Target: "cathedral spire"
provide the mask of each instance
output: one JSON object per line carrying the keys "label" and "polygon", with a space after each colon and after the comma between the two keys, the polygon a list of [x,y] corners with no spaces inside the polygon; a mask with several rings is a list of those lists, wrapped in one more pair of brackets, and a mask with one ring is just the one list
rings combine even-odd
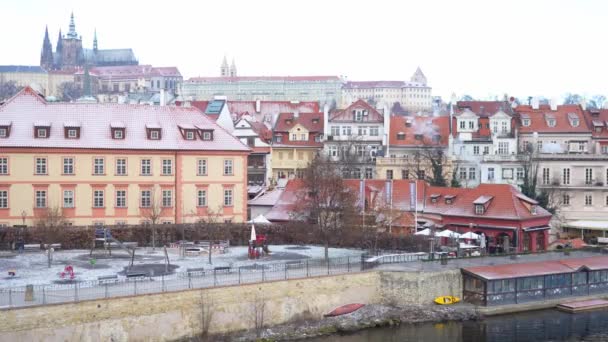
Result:
{"label": "cathedral spire", "polygon": [[52,46],[50,42],[48,31],[48,25],[45,29],[45,33],[41,55],[40,66],[46,69],[51,69],[53,66],[53,55]]}
{"label": "cathedral spire", "polygon": [[93,48],[94,52],[97,52],[98,48],[98,43],[97,39],[96,28],[94,32]]}
{"label": "cathedral spire", "polygon": [[226,55],[224,55],[223,61],[221,67],[221,77],[228,77],[230,73],[229,66],[226,57]]}
{"label": "cathedral spire", "polygon": [[234,58],[233,57],[229,72],[231,78],[232,77],[236,77],[237,75],[237,70]]}
{"label": "cathedral spire", "polygon": [[78,38],[78,36],[75,29],[75,24],[73,11],[71,14],[69,27],[69,31],[67,35],[68,38],[74,38],[74,39]]}

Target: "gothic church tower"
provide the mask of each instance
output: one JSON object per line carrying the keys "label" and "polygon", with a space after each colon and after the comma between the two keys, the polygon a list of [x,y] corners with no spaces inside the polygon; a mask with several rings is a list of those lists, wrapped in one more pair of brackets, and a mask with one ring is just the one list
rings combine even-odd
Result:
{"label": "gothic church tower", "polygon": [[43,42],[42,52],[41,53],[40,66],[46,70],[50,70],[54,67],[53,50],[52,45],[51,45],[48,33],[48,27],[46,27],[45,32],[45,36]]}

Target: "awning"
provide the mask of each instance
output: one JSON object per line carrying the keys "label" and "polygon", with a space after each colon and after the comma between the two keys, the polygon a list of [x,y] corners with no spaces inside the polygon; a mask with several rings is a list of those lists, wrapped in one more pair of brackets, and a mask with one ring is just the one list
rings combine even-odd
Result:
{"label": "awning", "polygon": [[530,227],[522,229],[526,232],[537,231],[545,230],[549,230],[551,228],[548,226],[543,226],[539,227]]}
{"label": "awning", "polygon": [[430,235],[430,229],[427,228],[427,229],[422,230],[415,233],[414,235],[423,235],[427,236]]}
{"label": "awning", "polygon": [[572,221],[564,223],[564,226],[570,228],[580,229],[597,230],[608,230],[608,220],[600,220],[596,221],[586,220],[579,220],[575,221]]}

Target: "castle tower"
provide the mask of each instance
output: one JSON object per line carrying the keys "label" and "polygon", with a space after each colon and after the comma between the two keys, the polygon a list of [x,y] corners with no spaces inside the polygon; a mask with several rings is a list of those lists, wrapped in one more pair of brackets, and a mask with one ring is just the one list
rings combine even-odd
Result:
{"label": "castle tower", "polygon": [[82,67],[84,64],[84,53],[82,45],[82,39],[78,35],[75,29],[75,25],[74,16],[72,12],[70,19],[69,31],[65,38],[61,38],[62,44],[61,52],[60,57],[61,62],[57,66],[62,69],[69,69],[78,67]]}
{"label": "castle tower", "polygon": [[419,66],[416,71],[411,78],[411,82],[422,83],[420,84],[425,85],[427,84],[427,80],[426,77],[421,70]]}
{"label": "castle tower", "polygon": [[58,38],[56,46],[55,59],[54,58],[55,68],[57,69],[61,69],[62,62],[63,44],[63,38],[62,34],[61,29],[59,31]]}
{"label": "castle tower", "polygon": [[72,11],[71,15],[69,27],[69,31],[67,35],[67,38],[72,39],[77,39],[78,37],[78,36],[75,29],[75,26],[74,15]]}
{"label": "castle tower", "polygon": [[42,49],[40,62],[40,66],[47,70],[49,70],[53,68],[54,64],[52,46],[50,42],[49,36],[48,33],[48,25],[45,29],[45,37],[44,37]]}
{"label": "castle tower", "polygon": [[230,73],[229,67],[227,61],[226,56],[224,56],[223,61],[221,67],[221,71],[220,73],[221,77],[228,77]]}
{"label": "castle tower", "polygon": [[237,75],[237,70],[234,59],[233,57],[229,72],[230,77],[236,77]]}

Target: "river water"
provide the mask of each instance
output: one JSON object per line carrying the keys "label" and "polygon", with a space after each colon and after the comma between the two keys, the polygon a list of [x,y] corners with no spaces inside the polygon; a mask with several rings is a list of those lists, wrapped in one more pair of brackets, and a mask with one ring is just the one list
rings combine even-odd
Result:
{"label": "river water", "polygon": [[337,335],[307,340],[314,342],[380,342],[415,341],[448,342],[486,342],[519,341],[523,342],[534,341],[608,341],[608,310],[586,312],[574,314],[565,313],[555,310],[543,310],[522,313],[489,317],[481,321],[411,324],[394,327],[374,328],[347,335]]}

